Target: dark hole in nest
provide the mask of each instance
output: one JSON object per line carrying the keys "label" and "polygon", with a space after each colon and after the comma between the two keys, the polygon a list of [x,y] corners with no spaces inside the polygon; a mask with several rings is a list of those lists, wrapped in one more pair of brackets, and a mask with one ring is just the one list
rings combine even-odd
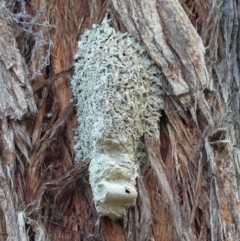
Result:
{"label": "dark hole in nest", "polygon": [[125,189],[125,192],[129,194],[130,194],[130,191],[127,189]]}

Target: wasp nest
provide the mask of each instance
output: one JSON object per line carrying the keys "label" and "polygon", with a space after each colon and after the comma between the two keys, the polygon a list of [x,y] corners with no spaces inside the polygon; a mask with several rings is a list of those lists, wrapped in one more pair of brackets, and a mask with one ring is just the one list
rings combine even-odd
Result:
{"label": "wasp nest", "polygon": [[133,37],[128,34],[115,31],[111,26],[111,22],[105,19],[101,25],[94,25],[92,30],[86,30],[78,43],[78,49],[75,58],[75,72],[71,81],[71,88],[76,102],[78,127],[75,131],[75,144],[74,149],[77,161],[91,159],[89,170],[90,174],[90,182],[93,192],[95,205],[99,215],[108,216],[113,219],[118,219],[124,215],[127,208],[135,205],[137,194],[135,185],[139,163],[138,158],[138,147],[140,143],[140,138],[145,133],[158,138],[159,134],[158,125],[161,110],[163,106],[161,83],[161,71],[149,56],[145,48]]}

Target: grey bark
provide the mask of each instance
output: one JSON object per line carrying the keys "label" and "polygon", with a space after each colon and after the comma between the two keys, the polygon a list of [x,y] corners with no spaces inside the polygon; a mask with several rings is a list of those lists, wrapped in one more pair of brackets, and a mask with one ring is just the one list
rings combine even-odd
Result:
{"label": "grey bark", "polygon": [[[188,1],[158,0],[152,1],[142,0],[94,1],[68,1],[50,2],[45,7],[38,1],[24,8],[39,17],[32,22],[26,17],[24,21],[39,24],[32,29],[37,32],[46,18],[55,29],[45,28],[42,33],[44,38],[53,40],[51,52],[51,62],[48,68],[43,68],[43,76],[34,78],[33,85],[35,101],[30,83],[32,64],[49,55],[49,46],[37,48],[29,54],[24,46],[33,47],[32,37],[25,33],[21,34],[22,23],[13,20],[13,12],[22,13],[16,1],[5,1],[1,1],[0,54],[0,116],[1,120],[0,141],[0,240],[30,240],[32,236],[37,240],[170,240],[231,240],[235,241],[240,239],[239,171],[240,161],[240,131],[239,80],[240,42],[239,26],[240,6],[237,0],[224,1],[216,0]],[[76,48],[76,42],[83,29],[101,21],[107,10],[113,20],[116,29],[126,31],[135,36],[146,46],[147,51],[164,73],[165,106],[160,121],[160,142],[146,135],[144,139],[149,161],[139,169],[138,190],[138,205],[129,212],[122,222],[113,222],[105,218],[98,218],[92,202],[92,196],[86,172],[88,164],[78,165],[74,164],[72,128],[76,125],[72,104],[68,104],[71,95],[66,77]],[[36,111],[35,103],[39,112],[33,116]]]}

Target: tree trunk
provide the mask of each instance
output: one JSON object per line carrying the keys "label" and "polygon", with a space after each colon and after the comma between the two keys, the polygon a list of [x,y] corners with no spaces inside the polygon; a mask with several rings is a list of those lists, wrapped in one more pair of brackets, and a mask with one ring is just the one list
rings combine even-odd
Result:
{"label": "tree trunk", "polygon": [[[74,240],[139,241],[150,240],[175,241],[179,240],[200,241],[240,240],[239,170],[240,160],[240,131],[239,80],[240,37],[239,28],[240,6],[237,0],[157,0],[153,1],[141,0],[84,0],[34,1],[0,0],[0,90],[0,218],[0,240],[42,240],[61,241]],[[122,220],[113,221],[107,217],[99,217],[94,206],[92,191],[89,183],[88,168],[89,162],[75,162],[73,130],[78,126],[70,85],[78,39],[86,28],[91,28],[93,24],[100,24],[108,12],[116,30],[129,33],[141,42],[164,75],[162,82],[165,106],[161,111],[161,117],[159,121],[159,140],[146,134],[143,136],[148,159],[139,169],[137,181],[138,196],[136,207],[130,208]]]}

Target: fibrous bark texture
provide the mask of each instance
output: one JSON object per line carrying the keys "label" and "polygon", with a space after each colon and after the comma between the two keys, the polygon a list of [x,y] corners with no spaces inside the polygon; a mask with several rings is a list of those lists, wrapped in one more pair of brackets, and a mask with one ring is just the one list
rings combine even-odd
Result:
{"label": "fibrous bark texture", "polygon": [[[155,141],[147,139],[146,143],[148,148],[150,164],[158,180],[161,199],[167,208],[170,218],[171,226],[175,232],[174,237],[170,234],[162,240],[239,240],[239,201],[238,197],[239,187],[238,169],[239,137],[239,78],[238,59],[239,49],[235,42],[239,40],[238,19],[239,13],[236,1],[160,1],[111,1],[111,13],[116,19],[115,25],[130,32],[141,39],[147,48],[149,53],[161,68],[166,78],[165,87],[168,94],[166,98],[165,117],[165,125],[161,124],[160,145]],[[153,146],[158,146],[154,151]]]}
{"label": "fibrous bark texture", "polygon": [[37,112],[33,98],[33,94],[32,89],[30,84],[29,73],[24,59],[21,55],[19,50],[17,44],[15,37],[17,30],[13,28],[18,28],[12,23],[14,22],[13,17],[8,10],[3,2],[1,0],[0,11],[1,12],[0,19],[1,23],[0,28],[0,32],[1,36],[0,41],[0,54],[1,58],[0,67],[0,87],[1,91],[0,102],[0,118],[3,119],[8,116],[11,119],[22,119],[25,114],[33,113]]}
{"label": "fibrous bark texture", "polygon": [[[155,0],[151,1],[143,0],[84,0],[34,1],[0,0],[0,54],[0,128],[0,240],[99,240],[114,241],[133,240],[192,241],[209,240],[213,241],[230,240],[235,241],[240,239],[239,215],[240,211],[239,198],[240,131],[239,80],[240,43],[239,26],[240,6],[237,0]],[[90,28],[95,23],[100,23],[108,11],[112,19],[116,30],[129,33],[138,39],[146,48],[148,53],[162,71],[162,84],[165,94],[165,106],[161,113],[159,140],[145,134],[144,139],[148,161],[140,167],[137,182],[138,194],[136,206],[129,211],[122,221],[114,222],[108,218],[98,217],[92,201],[92,194],[87,171],[89,162],[75,163],[73,148],[73,129],[77,127],[76,118],[69,82],[78,40],[85,28]]]}

